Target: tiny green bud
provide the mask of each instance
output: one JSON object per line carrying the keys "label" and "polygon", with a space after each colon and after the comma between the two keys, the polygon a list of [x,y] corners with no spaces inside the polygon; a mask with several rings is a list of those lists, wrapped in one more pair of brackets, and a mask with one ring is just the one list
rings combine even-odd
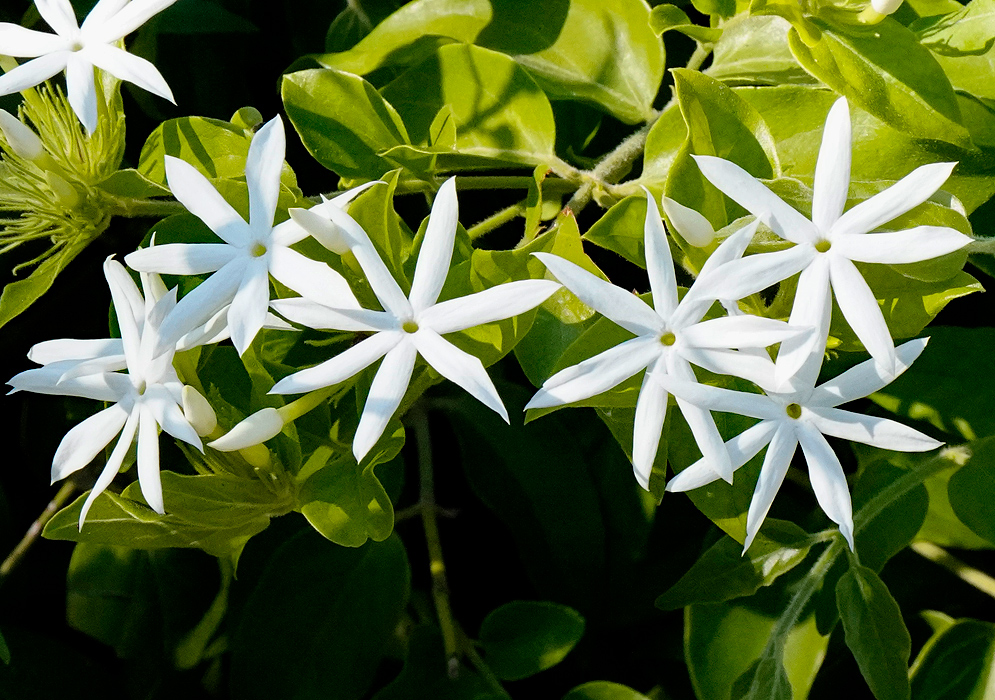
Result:
{"label": "tiny green bud", "polygon": [[74,210],[80,202],[80,198],[79,194],[73,186],[68,183],[65,179],[56,173],[50,170],[45,170],[45,180],[55,195],[59,203],[67,210]]}

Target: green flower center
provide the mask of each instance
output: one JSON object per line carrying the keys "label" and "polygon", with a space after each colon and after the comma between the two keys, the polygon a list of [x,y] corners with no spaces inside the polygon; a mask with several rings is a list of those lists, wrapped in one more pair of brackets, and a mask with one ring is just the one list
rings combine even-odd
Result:
{"label": "green flower center", "polygon": [[265,245],[261,243],[257,242],[251,247],[250,252],[252,257],[261,257],[267,253],[267,249]]}
{"label": "green flower center", "polygon": [[824,253],[829,251],[831,247],[831,241],[824,239],[818,241],[815,245],[816,250],[821,253]]}
{"label": "green flower center", "polygon": [[419,329],[419,325],[414,321],[410,320],[402,323],[402,330],[408,333],[416,333]]}
{"label": "green flower center", "polygon": [[82,41],[78,40],[70,45],[69,49],[74,52],[78,52],[84,48]]}
{"label": "green flower center", "polygon": [[785,412],[788,416],[793,419],[797,419],[801,417],[802,413],[802,408],[799,404],[795,403],[791,403],[786,406]]}
{"label": "green flower center", "polygon": [[676,341],[676,337],[674,333],[667,331],[660,336],[660,342],[665,346],[670,346],[674,345]]}

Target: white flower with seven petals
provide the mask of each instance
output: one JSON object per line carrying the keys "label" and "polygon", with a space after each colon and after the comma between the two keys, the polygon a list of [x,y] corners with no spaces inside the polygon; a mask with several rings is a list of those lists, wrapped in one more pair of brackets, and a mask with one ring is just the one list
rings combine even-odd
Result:
{"label": "white flower with seven petals", "polygon": [[811,222],[737,165],[715,156],[693,156],[704,176],[721,191],[755,215],[761,218],[779,237],[797,244],[787,250],[751,256],[729,263],[715,292],[722,299],[740,299],[801,272],[789,324],[816,328],[823,332],[787,341],[780,346],[776,378],[783,389],[791,380],[810,385],[817,377],[798,377],[797,372],[812,353],[823,353],[829,326],[833,292],[842,313],[859,339],[888,376],[898,374],[894,344],[875,296],[853,262],[895,264],[924,261],[958,250],[973,240],[948,227],[920,226],[902,231],[870,233],[928,199],[947,179],[956,163],[938,163],[921,166],[894,185],[844,212],[849,187],[851,159],[851,127],[847,102],[841,97],[828,113],[815,172]]}
{"label": "white flower with seven petals", "polygon": [[53,460],[52,481],[57,481],[86,466],[116,435],[121,434],[102,471],[84,503],[78,522],[81,529],[93,501],[113,480],[137,434],[137,460],[140,488],[148,504],[158,513],[165,513],[159,471],[158,429],[203,450],[198,433],[182,411],[184,387],[172,366],[173,351],[155,355],[160,325],[177,303],[175,289],[166,294],[160,279],[143,274],[144,297],[121,264],[109,258],[103,265],[122,338],[86,340],[66,339],[38,343],[29,351],[29,358],[44,366],[19,373],[8,381],[15,391],[22,390],[55,395],[75,396],[114,403],[70,429],[58,446]]}
{"label": "white flower with seven petals", "polygon": [[[826,435],[896,451],[918,452],[936,449],[941,443],[918,431],[891,420],[856,413],[837,408],[842,404],[864,397],[883,388],[893,379],[884,374],[872,358],[815,387],[814,383],[782,393],[753,394],[661,377],[660,381],[667,390],[702,409],[728,412],[761,419],[758,423],[726,443],[734,468],[739,468],[766,446],[767,450],[747,516],[744,552],[748,549],[766,516],[799,444],[806,458],[811,483],[819,504],[828,517],[836,523],[852,549],[854,545],[851,501],[844,473],[838,458],[826,439]],[[717,479],[708,459],[704,457],[672,478],[666,487],[670,491],[685,491],[701,487]],[[916,339],[899,346],[896,351],[895,375],[903,373],[925,348],[928,339]]]}
{"label": "white flower with seven petals", "polygon": [[[158,350],[166,350],[195,328],[206,325],[228,304],[227,322],[231,338],[239,354],[243,353],[266,322],[270,298],[269,277],[318,302],[341,308],[360,309],[359,304],[344,278],[333,269],[290,248],[309,234],[291,219],[273,226],[280,188],[280,178],[285,152],[285,135],[282,121],[278,115],[260,128],[250,144],[246,166],[250,213],[247,223],[198,170],[180,159],[166,156],[165,165],[167,180],[173,195],[192,213],[202,220],[224,242],[195,244],[174,243],[152,246],[129,254],[124,260],[131,268],[142,271],[185,275],[214,274],[181,299],[175,310],[163,324]],[[316,207],[319,212],[343,206],[370,184],[345,193]]]}
{"label": "white flower with seven petals", "polygon": [[[754,316],[736,316],[700,321],[717,297],[714,293],[716,268],[741,256],[756,230],[756,221],[728,238],[709,258],[693,286],[680,301],[669,244],[655,200],[647,191],[647,210],[644,229],[646,264],[653,301],[652,307],[636,296],[553,254],[535,253],[555,277],[586,304],[637,336],[580,363],[559,371],[547,380],[525,408],[543,408],[581,401],[608,390],[642,370],[646,370],[636,404],[632,459],[635,476],[642,487],[649,489],[649,481],[667,411],[668,393],[655,377],[667,374],[688,382],[697,381],[690,362],[718,373],[739,375],[769,385],[773,376],[763,377],[766,366],[756,354],[735,352],[732,348],[761,348],[806,333],[808,329],[793,329],[782,322]],[[733,469],[720,435],[709,412],[677,397],[677,403],[716,475],[731,482]]]}
{"label": "white flower with seven petals", "polygon": [[459,216],[454,178],[442,185],[434,203],[416,265],[410,292],[407,298],[381,259],[368,236],[354,220],[338,208],[327,208],[322,216],[311,210],[291,209],[291,216],[318,239],[344,237],[384,310],[344,309],[304,293],[303,298],[275,300],[272,308],[290,320],[313,328],[368,332],[374,334],[331,359],[281,379],[270,392],[280,394],[304,393],[343,382],[383,357],[372,384],[353,442],[353,453],[360,462],[377,441],[402,400],[419,354],[442,376],[454,382],[508,421],[508,413],[480,360],[449,343],[442,335],[517,315],[536,307],[561,287],[558,283],[546,280],[514,281],[463,297],[437,302],[449,269]]}
{"label": "white flower with seven petals", "polygon": [[70,0],[34,0],[37,11],[56,33],[40,32],[9,23],[0,23],[0,56],[29,57],[33,59],[0,76],[0,96],[21,91],[39,84],[65,70],[69,103],[88,132],[92,133],[97,125],[98,113],[94,66],[122,80],[131,82],[174,103],[170,88],[153,64],[116,46],[117,42],[146,22],[150,18],[173,4],[177,0],[99,0],[82,24],[78,24]]}

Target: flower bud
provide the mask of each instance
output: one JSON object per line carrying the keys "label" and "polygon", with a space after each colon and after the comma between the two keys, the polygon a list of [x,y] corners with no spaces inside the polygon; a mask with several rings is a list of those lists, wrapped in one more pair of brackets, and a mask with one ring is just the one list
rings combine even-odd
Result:
{"label": "flower bud", "polygon": [[9,148],[15,154],[28,161],[34,161],[45,153],[43,143],[34,131],[7,111],[0,109],[0,129]]}
{"label": "flower bud", "polygon": [[47,183],[55,195],[57,201],[67,210],[74,210],[80,202],[80,196],[74,187],[61,176],[50,170],[46,170],[44,174]]}
{"label": "flower bud", "polygon": [[671,225],[681,237],[693,246],[701,248],[708,246],[715,239],[715,232],[709,221],[700,213],[665,196],[662,201],[664,211]]}
{"label": "flower bud", "polygon": [[217,427],[217,415],[205,397],[192,386],[184,385],[182,391],[182,402],[183,412],[187,420],[201,438],[210,435]]}
{"label": "flower bud", "polygon": [[276,408],[265,408],[249,416],[232,428],[227,434],[207,444],[208,446],[220,451],[234,451],[258,445],[274,437],[280,433],[284,425],[284,420]]}
{"label": "flower bud", "polygon": [[903,0],[871,0],[871,5],[874,10],[883,15],[889,15],[895,12],[901,5]]}

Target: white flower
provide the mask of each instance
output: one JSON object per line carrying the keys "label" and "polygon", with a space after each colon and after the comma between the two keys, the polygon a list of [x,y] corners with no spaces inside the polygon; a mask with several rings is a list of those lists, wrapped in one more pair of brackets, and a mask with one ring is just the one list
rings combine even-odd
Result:
{"label": "white flower", "polygon": [[[829,111],[816,167],[811,222],[738,166],[724,159],[708,156],[693,156],[704,176],[734,201],[764,220],[777,235],[797,245],[786,250],[747,257],[730,263],[716,292],[720,297],[739,299],[801,272],[789,324],[816,328],[824,333],[785,342],[780,348],[777,365],[778,382],[787,383],[811,354],[824,352],[833,292],[846,320],[871,355],[891,377],[897,373],[894,343],[877,302],[854,262],[896,264],[923,261],[955,251],[973,240],[948,227],[924,226],[893,232],[869,233],[925,201],[945,182],[956,163],[939,163],[922,166],[887,189],[844,212],[849,186],[851,158],[851,129],[847,101],[841,97]],[[805,377],[802,386],[816,377]]]}
{"label": "white flower", "polygon": [[449,343],[441,335],[525,313],[545,300],[561,286],[548,280],[526,280],[507,283],[460,298],[437,302],[449,270],[458,218],[455,182],[452,178],[439,189],[416,264],[410,295],[405,295],[380,258],[364,230],[344,212],[335,207],[324,209],[325,218],[312,210],[292,209],[290,215],[319,239],[333,231],[344,236],[384,310],[344,309],[333,301],[307,293],[302,298],[273,301],[273,308],[290,320],[313,328],[373,332],[371,336],[327,361],[284,378],[274,386],[270,393],[286,394],[307,392],[340,383],[383,357],[372,384],[354,439],[353,454],[360,461],[377,441],[403,398],[419,353],[440,375],[454,382],[508,421],[508,414],[480,360]]}
{"label": "white flower", "polygon": [[[659,380],[672,393],[704,409],[728,412],[761,419],[758,423],[725,443],[736,470],[769,444],[748,513],[744,551],[749,547],[760,527],[785,476],[796,447],[800,443],[808,465],[811,484],[821,508],[837,525],[853,549],[853,530],[851,501],[841,464],[824,436],[828,435],[889,450],[918,452],[935,449],[943,444],[922,433],[892,420],[864,415],[840,409],[839,405],[866,396],[883,388],[893,378],[884,374],[872,358],[815,388],[813,382],[806,387],[782,393],[752,394],[663,377]],[[667,485],[668,491],[686,491],[706,485],[717,478],[707,458],[703,458],[673,478]],[[925,348],[928,339],[916,339],[899,346],[896,351],[896,375],[904,372]]]}
{"label": "white flower", "polygon": [[64,339],[40,343],[31,349],[28,357],[44,366],[19,373],[8,382],[14,391],[23,390],[56,395],[76,396],[114,403],[70,429],[57,448],[52,466],[52,481],[57,481],[86,466],[120,432],[120,437],[83,506],[79,522],[80,529],[93,501],[113,480],[137,434],[137,459],[140,488],[147,502],[156,512],[165,513],[159,475],[158,428],[202,450],[201,441],[182,410],[184,388],[172,366],[173,351],[156,356],[153,351],[158,339],[160,323],[175,306],[175,289],[156,300],[162,282],[148,275],[143,276],[144,297],[121,264],[109,258],[104,267],[122,338],[86,340]]}
{"label": "white flower", "polygon": [[[739,375],[769,386],[774,375],[768,370],[769,358],[734,351],[730,348],[761,348],[804,333],[776,320],[744,315],[700,321],[717,297],[713,290],[718,279],[713,273],[719,266],[741,256],[756,230],[756,221],[728,238],[709,258],[696,281],[679,302],[672,254],[655,200],[648,192],[645,230],[646,265],[653,299],[652,307],[634,295],[557,256],[543,253],[534,253],[564,285],[583,302],[637,336],[578,364],[562,370],[549,378],[525,408],[544,408],[576,402],[605,392],[640,371],[646,369],[636,405],[632,460],[636,479],[647,490],[667,409],[668,393],[654,377],[668,374],[689,382],[697,381],[689,362],[718,373]],[[716,474],[731,482],[733,469],[711,414],[677,397],[678,405]]]}
{"label": "white flower", "polygon": [[[278,115],[258,130],[250,145],[246,165],[250,212],[248,224],[198,170],[180,159],[166,156],[165,165],[167,180],[173,195],[192,213],[202,220],[224,242],[213,244],[169,243],[135,251],[124,259],[135,270],[184,275],[214,274],[181,299],[161,330],[160,351],[173,346],[186,334],[198,327],[217,325],[219,312],[230,305],[225,317],[230,336],[239,354],[243,353],[266,322],[270,298],[269,275],[286,286],[317,301],[341,308],[360,309],[359,305],[344,278],[324,263],[309,258],[289,247],[307,237],[307,232],[290,219],[273,227],[280,187],[280,176],[285,154],[285,135],[282,121]],[[369,185],[363,185],[315,207],[320,211],[341,207]]]}
{"label": "white flower", "polygon": [[877,12],[883,15],[889,15],[895,12],[901,5],[903,0],[871,0],[871,7]]}
{"label": "white flower", "polygon": [[98,116],[94,66],[122,80],[129,81],[174,103],[171,90],[158,70],[148,61],[128,53],[115,44],[156,14],[173,4],[177,0],[99,0],[82,24],[78,25],[70,0],[35,0],[36,9],[56,34],[31,30],[9,23],[0,23],[0,55],[34,58],[0,76],[0,96],[31,88],[65,70],[68,101],[88,133],[96,129]]}

